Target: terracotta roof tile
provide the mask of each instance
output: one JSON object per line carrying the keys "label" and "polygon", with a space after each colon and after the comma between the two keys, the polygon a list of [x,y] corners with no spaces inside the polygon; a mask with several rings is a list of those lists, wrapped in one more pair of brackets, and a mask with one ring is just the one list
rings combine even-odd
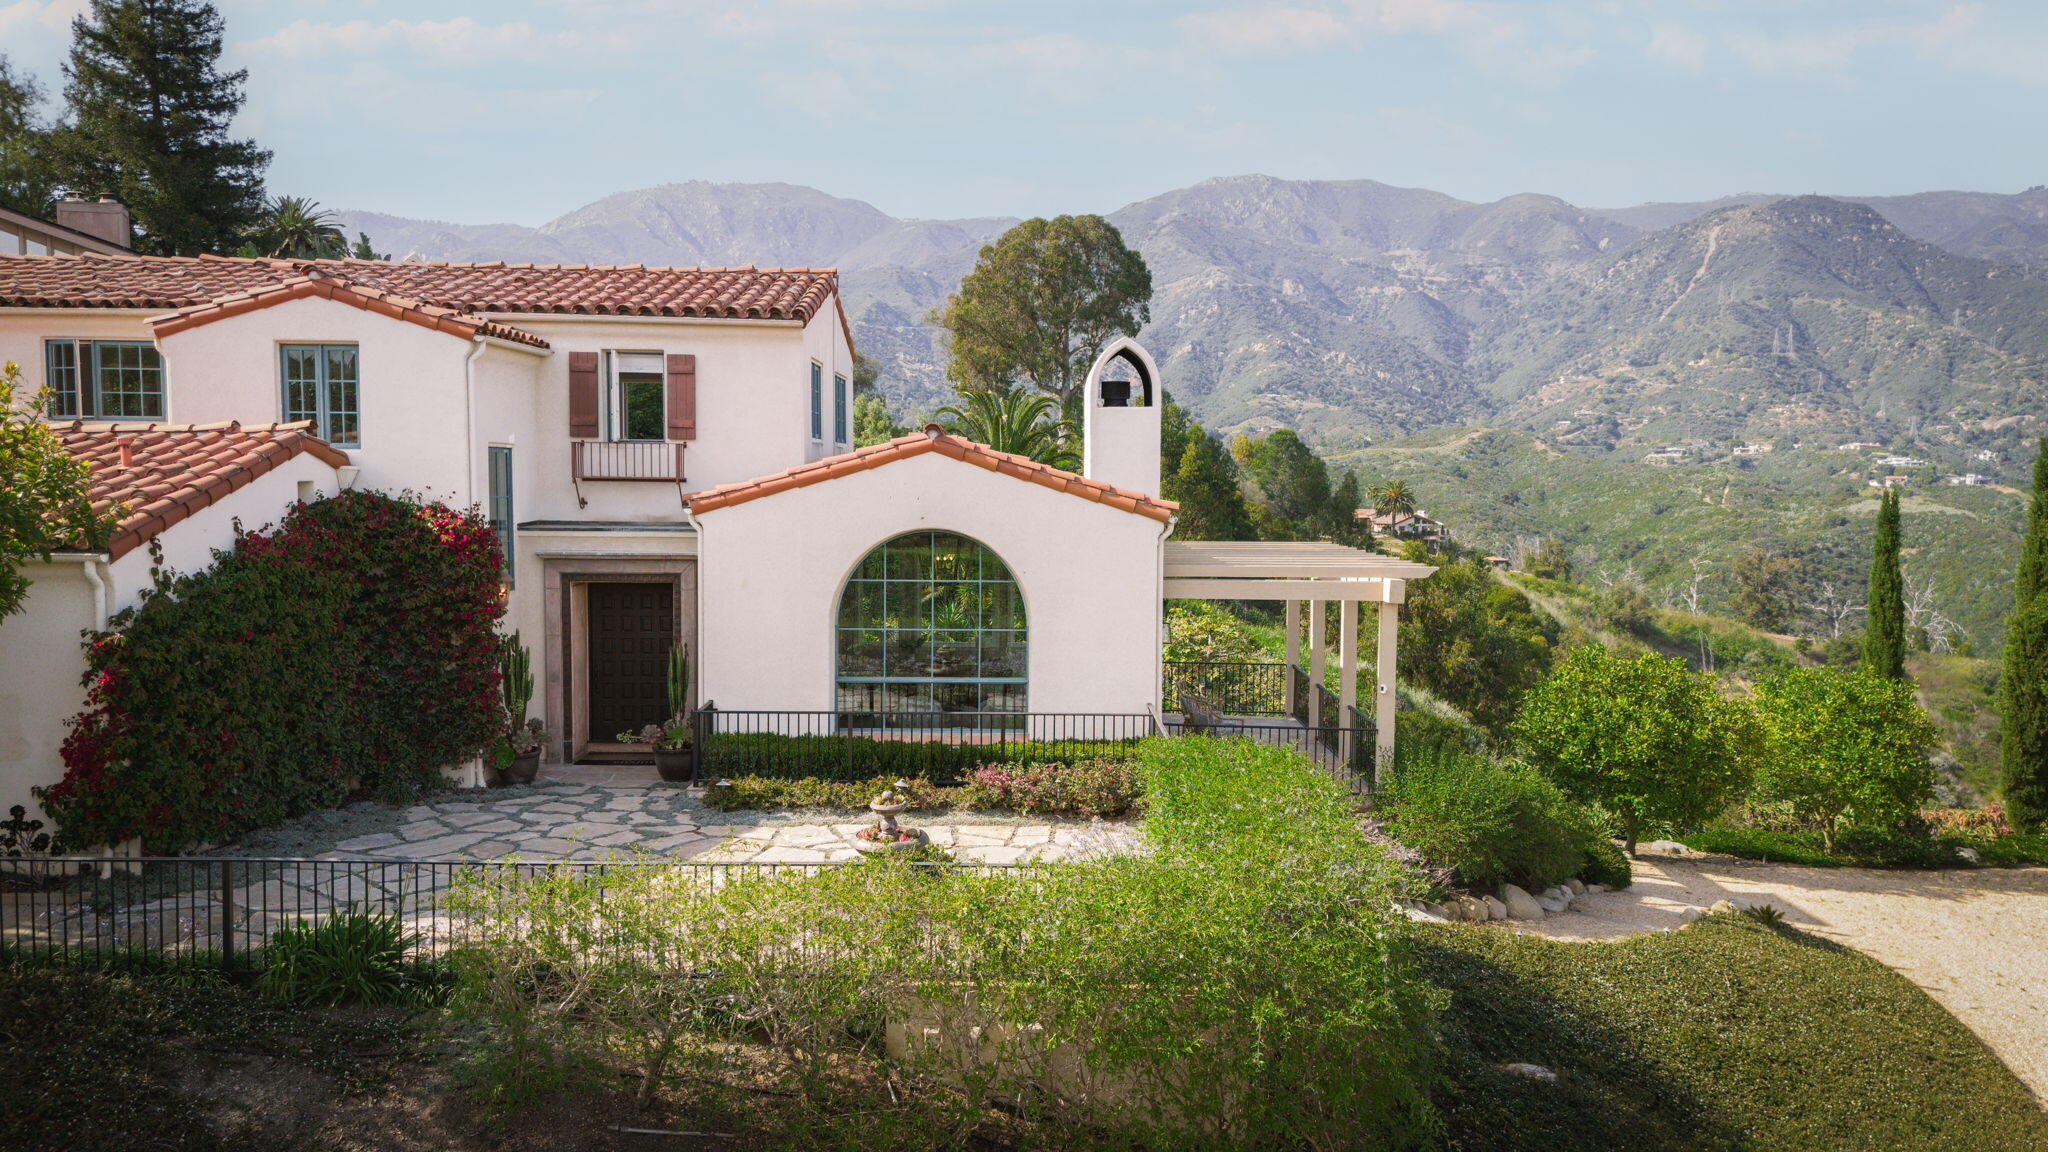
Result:
{"label": "terracotta roof tile", "polygon": [[1179,504],[1118,488],[1016,455],[1005,453],[942,431],[930,424],[926,430],[754,479],[716,487],[689,497],[693,514],[729,507],[787,490],[804,487],[899,460],[934,452],[1055,490],[1162,521],[1169,521]]}
{"label": "terracotta roof tile", "polygon": [[235,422],[215,424],[89,423],[76,421],[52,426],[70,455],[85,460],[91,468],[88,496],[96,511],[120,508],[120,518],[105,548],[115,559],[137,548],[150,538],[300,454],[308,453],[335,467],[348,463],[348,455],[310,434],[311,422],[245,425]]}
{"label": "terracotta roof tile", "polygon": [[550,347],[546,341],[526,331],[477,316],[402,297],[367,284],[359,284],[315,272],[278,285],[263,287],[187,307],[152,321],[154,332],[160,337],[283,302],[312,297],[325,298],[469,339],[482,335],[544,349]]}
{"label": "terracotta roof tile", "polygon": [[427,306],[456,314],[507,313],[689,317],[807,321],[837,295],[837,272],[831,269],[730,267],[716,268],[389,261],[117,256],[89,254],[74,256],[0,256],[0,306],[39,307],[184,309],[239,298],[250,308],[263,293],[317,276],[342,282],[361,292],[377,291],[412,308]]}

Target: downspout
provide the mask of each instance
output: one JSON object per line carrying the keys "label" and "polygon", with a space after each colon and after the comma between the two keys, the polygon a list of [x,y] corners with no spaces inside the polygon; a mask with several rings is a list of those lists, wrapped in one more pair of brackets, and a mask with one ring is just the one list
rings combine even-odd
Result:
{"label": "downspout", "polygon": [[476,434],[475,419],[475,363],[487,346],[482,337],[474,339],[472,350],[465,356],[464,364],[465,382],[465,449],[466,483],[470,501],[474,504],[474,495],[478,488],[474,467],[474,451]]}
{"label": "downspout", "polygon": [[83,561],[81,567],[94,594],[94,631],[104,632],[112,615],[113,586],[110,561],[89,557]]}

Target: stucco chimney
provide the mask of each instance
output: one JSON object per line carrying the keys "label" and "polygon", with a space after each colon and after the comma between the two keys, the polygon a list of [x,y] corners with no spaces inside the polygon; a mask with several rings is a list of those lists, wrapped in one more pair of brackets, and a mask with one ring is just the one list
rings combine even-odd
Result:
{"label": "stucco chimney", "polygon": [[[1160,441],[1164,394],[1156,364],[1142,347],[1128,338],[1120,338],[1105,348],[1092,367],[1085,384],[1083,476],[1127,490],[1154,496],[1161,495]],[[1117,379],[1104,379],[1114,365],[1121,368]]]}
{"label": "stucco chimney", "polygon": [[56,202],[55,222],[62,226],[126,248],[133,246],[131,213],[119,199],[111,195],[102,195],[94,202],[72,193],[68,193]]}

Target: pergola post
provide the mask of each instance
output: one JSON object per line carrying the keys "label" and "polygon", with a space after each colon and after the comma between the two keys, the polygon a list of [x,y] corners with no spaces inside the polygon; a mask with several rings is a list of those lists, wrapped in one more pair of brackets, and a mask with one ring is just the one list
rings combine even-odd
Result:
{"label": "pergola post", "polygon": [[1312,599],[1307,602],[1310,615],[1309,630],[1310,653],[1308,727],[1314,729],[1323,727],[1322,708],[1322,692],[1318,690],[1324,684],[1326,663],[1326,601]]}
{"label": "pergola post", "polygon": [[1293,716],[1299,704],[1297,700],[1293,670],[1299,666],[1301,643],[1301,602],[1291,598],[1285,601],[1285,660],[1287,671],[1283,678],[1284,711],[1287,716]]}
{"label": "pergola post", "polygon": [[1376,681],[1374,716],[1376,731],[1374,777],[1376,785],[1386,782],[1393,769],[1395,749],[1396,704],[1396,660],[1399,604],[1391,596],[1378,604],[1377,648],[1375,665]]}
{"label": "pergola post", "polygon": [[1341,730],[1339,753],[1340,762],[1349,765],[1353,751],[1354,735],[1349,719],[1356,704],[1356,691],[1358,671],[1358,625],[1359,611],[1357,602],[1340,602],[1339,649],[1340,679],[1338,714],[1336,721]]}

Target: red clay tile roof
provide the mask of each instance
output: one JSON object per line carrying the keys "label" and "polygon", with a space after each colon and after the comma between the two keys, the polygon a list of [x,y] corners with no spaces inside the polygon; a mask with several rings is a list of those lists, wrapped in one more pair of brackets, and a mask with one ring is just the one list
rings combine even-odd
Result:
{"label": "red clay tile roof", "polygon": [[106,511],[120,505],[120,518],[105,550],[117,559],[173,525],[221,499],[304,452],[337,467],[349,462],[346,454],[310,434],[311,422],[245,425],[236,422],[196,425],[74,422],[52,426],[71,455],[86,460],[91,468],[89,498],[95,510]]}
{"label": "red clay tile roof", "polygon": [[925,430],[876,445],[819,460],[764,477],[716,487],[689,497],[692,514],[711,511],[881,466],[897,460],[934,452],[997,472],[1109,506],[1163,521],[1169,520],[1180,504],[1133,491],[1121,489],[943,432],[937,425],[927,425]]}
{"label": "red clay tile roof", "polygon": [[808,321],[837,294],[837,272],[831,269],[692,268],[401,261],[258,259],[227,257],[87,256],[0,256],[0,306],[181,309],[282,285],[316,273],[452,312],[655,316]]}
{"label": "red clay tile roof", "polygon": [[469,339],[482,335],[545,349],[550,344],[531,333],[472,314],[458,312],[319,273],[314,273],[282,283],[222,297],[206,303],[188,307],[151,322],[156,335],[160,337],[284,302],[309,297],[323,297]]}

